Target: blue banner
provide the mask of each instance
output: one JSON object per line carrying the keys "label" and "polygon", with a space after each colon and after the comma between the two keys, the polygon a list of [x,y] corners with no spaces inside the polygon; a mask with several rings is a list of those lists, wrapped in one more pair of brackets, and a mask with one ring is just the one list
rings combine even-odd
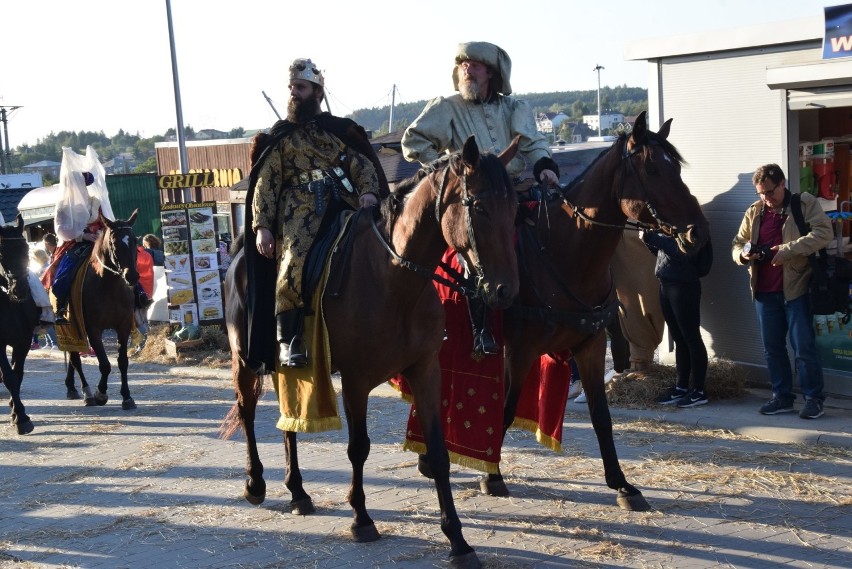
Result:
{"label": "blue banner", "polygon": [[831,59],[852,56],[852,3],[847,5],[833,6],[824,8],[825,16],[825,32],[823,48],[823,59]]}

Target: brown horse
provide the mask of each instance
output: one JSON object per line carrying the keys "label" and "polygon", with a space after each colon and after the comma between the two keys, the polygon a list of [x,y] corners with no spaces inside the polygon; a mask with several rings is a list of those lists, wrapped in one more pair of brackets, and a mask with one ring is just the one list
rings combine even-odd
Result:
{"label": "brown horse", "polygon": [[[625,509],[641,510],[649,507],[640,491],[627,482],[619,464],[613,439],[612,423],[605,393],[604,378],[607,322],[616,316],[617,302],[609,265],[627,222],[631,219],[633,228],[661,231],[675,238],[684,252],[697,251],[709,238],[709,226],[696,199],[681,178],[682,157],[668,139],[671,119],[656,133],[648,130],[644,111],[637,119],[630,135],[622,135],[554,200],[543,202],[528,223],[522,223],[519,232],[520,291],[516,302],[504,315],[506,378],[507,383],[504,428],[508,428],[514,420],[522,384],[533,363],[542,355],[570,350],[576,360],[602,457],[607,486],[618,491],[618,504]],[[483,490],[493,495],[506,495],[508,491],[499,473],[490,475],[483,481]]]}
{"label": "brown horse", "polygon": [[[383,220],[379,223],[364,209],[353,229],[351,253],[342,259],[335,257],[332,264],[344,262],[348,273],[336,296],[324,295],[322,305],[329,333],[332,366],[340,371],[349,438],[348,455],[353,468],[348,500],[355,513],[351,531],[355,541],[372,541],[380,537],[364,503],[363,468],[371,447],[366,424],[368,394],[377,386],[402,372],[412,390],[422,430],[428,441],[428,461],[434,473],[441,512],[441,528],[450,541],[452,564],[463,567],[480,567],[475,551],[464,541],[449,482],[449,462],[439,418],[440,378],[438,355],[443,340],[444,314],[431,278],[448,245],[456,249],[475,270],[479,292],[490,307],[508,307],[518,290],[517,266],[512,241],[517,200],[504,166],[515,153],[516,144],[500,156],[481,155],[472,136],[461,152],[440,160],[403,184],[382,203]],[[245,366],[245,328],[244,293],[247,283],[243,249],[235,256],[226,276],[226,312],[237,401],[223,426],[226,437],[236,429],[236,419],[242,425],[247,441],[247,479],[243,496],[256,505],[264,500],[266,486],[254,436],[255,410],[262,379]],[[304,491],[297,458],[295,432],[284,432],[287,470],[285,484],[292,494],[291,511],[302,514],[314,511],[310,496]]]}
{"label": "brown horse", "polygon": [[[0,225],[0,312],[3,322],[0,326],[0,378],[10,393],[11,423],[20,435],[28,434],[35,428],[19,396],[24,372],[24,364],[32,343],[33,332],[38,322],[39,310],[34,301],[28,283],[28,265],[29,261],[28,244],[23,234],[24,222],[19,213],[15,225]],[[12,347],[12,361],[11,366],[6,354],[7,345]]]}
{"label": "brown horse", "polygon": [[139,279],[136,263],[137,255],[137,238],[132,228],[138,213],[136,209],[128,219],[113,221],[101,216],[105,229],[95,242],[88,265],[82,269],[86,271],[83,282],[81,307],[72,299],[71,309],[73,313],[82,315],[88,340],[96,354],[101,377],[96,391],[93,395],[84,375],[79,352],[70,352],[70,360],[65,381],[68,399],[80,399],[74,380],[75,371],[79,375],[87,406],[104,405],[108,402],[107,381],[112,368],[103,344],[102,335],[104,330],[111,329],[116,330],[119,347],[118,362],[121,378],[122,410],[136,409],[136,405],[130,394],[127,375],[128,363],[127,348],[134,321],[134,287]]}

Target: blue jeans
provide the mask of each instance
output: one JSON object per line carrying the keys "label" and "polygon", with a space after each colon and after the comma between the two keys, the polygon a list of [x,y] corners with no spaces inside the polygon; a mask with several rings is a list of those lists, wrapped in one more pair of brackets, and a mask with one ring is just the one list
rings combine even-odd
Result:
{"label": "blue jeans", "polygon": [[823,390],[823,372],[816,348],[813,320],[807,294],[788,302],[784,300],[783,293],[755,293],[755,306],[773,393],[778,398],[786,403],[792,403],[796,397],[792,391],[792,374],[789,357],[786,346],[788,333],[795,357],[795,363],[801,390],[806,399],[824,399]]}

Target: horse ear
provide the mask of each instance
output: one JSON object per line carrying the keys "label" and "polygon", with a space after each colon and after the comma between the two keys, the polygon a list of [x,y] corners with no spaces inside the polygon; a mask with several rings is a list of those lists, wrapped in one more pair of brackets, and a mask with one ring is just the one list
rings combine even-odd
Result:
{"label": "horse ear", "polygon": [[512,141],[498,156],[498,157],[505,168],[507,166],[516,155],[519,147],[520,135],[516,135]]}
{"label": "horse ear", "polygon": [[16,218],[16,227],[19,231],[23,231],[24,225],[24,221],[22,216],[19,212]]}
{"label": "horse ear", "polygon": [[100,223],[101,223],[105,226],[111,228],[113,227],[113,221],[109,219],[105,216],[103,214],[100,210],[98,215]]}
{"label": "horse ear", "polygon": [[480,153],[473,134],[465,141],[462,151],[462,159],[466,166],[471,169],[476,169],[479,165],[480,157]]}
{"label": "horse ear", "polygon": [[670,132],[671,123],[673,122],[671,118],[664,123],[660,129],[657,134],[663,139],[667,139]]}
{"label": "horse ear", "polygon": [[138,208],[133,211],[133,212],[129,218],[128,218],[127,222],[129,225],[133,225],[135,221],[138,214]]}
{"label": "horse ear", "polygon": [[635,143],[645,139],[647,136],[647,132],[646,111],[642,111],[637,117],[636,119],[631,133],[631,137]]}

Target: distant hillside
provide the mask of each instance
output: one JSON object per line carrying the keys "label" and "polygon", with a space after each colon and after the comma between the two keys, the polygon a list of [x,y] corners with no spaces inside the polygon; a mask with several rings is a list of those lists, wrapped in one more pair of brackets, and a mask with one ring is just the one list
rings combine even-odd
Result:
{"label": "distant hillside", "polygon": [[[579,119],[583,114],[591,114],[597,111],[597,90],[519,94],[517,96],[527,101],[533,108],[533,112],[562,112],[573,118]],[[647,110],[647,89],[628,86],[613,87],[601,87],[601,109],[618,111],[627,116],[635,115],[643,110]],[[357,110],[348,116],[368,130],[372,130],[375,137],[389,132],[388,124],[390,110],[389,106]],[[395,105],[393,131],[404,129],[420,114],[428,101],[424,100],[415,102]]]}

